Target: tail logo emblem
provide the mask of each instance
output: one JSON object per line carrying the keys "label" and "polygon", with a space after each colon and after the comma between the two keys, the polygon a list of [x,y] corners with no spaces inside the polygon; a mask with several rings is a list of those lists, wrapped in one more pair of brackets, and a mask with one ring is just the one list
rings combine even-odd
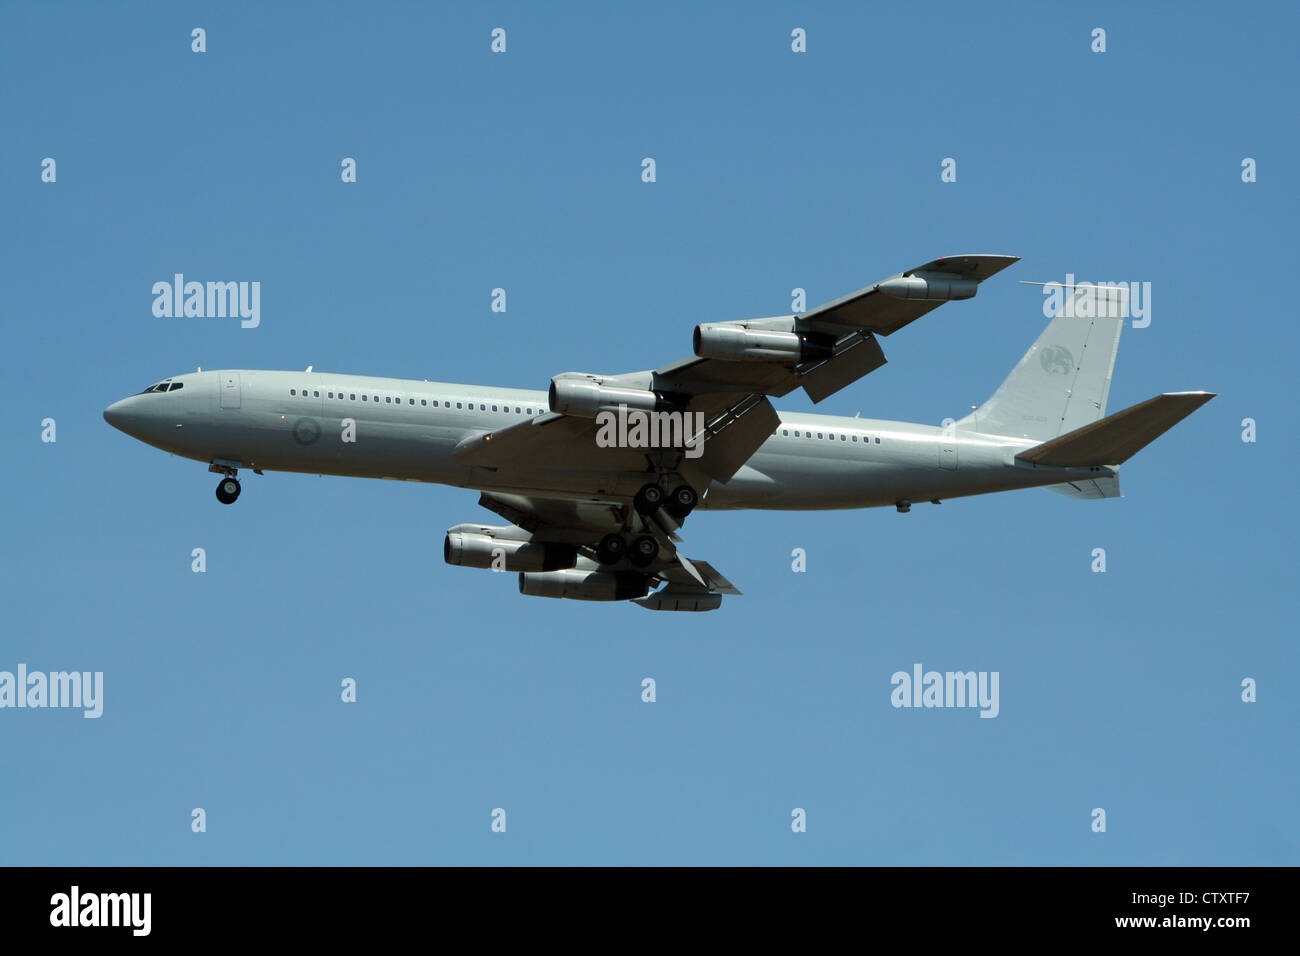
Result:
{"label": "tail logo emblem", "polygon": [[1066,375],[1075,369],[1074,359],[1070,350],[1061,344],[1044,348],[1040,354],[1040,361],[1044,370],[1051,375]]}

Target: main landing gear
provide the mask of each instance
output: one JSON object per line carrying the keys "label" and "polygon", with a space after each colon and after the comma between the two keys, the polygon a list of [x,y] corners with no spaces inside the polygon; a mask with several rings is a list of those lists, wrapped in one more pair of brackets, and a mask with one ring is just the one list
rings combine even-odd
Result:
{"label": "main landing gear", "polygon": [[659,556],[660,546],[653,536],[646,534],[638,535],[632,538],[630,544],[624,536],[615,532],[611,532],[602,538],[596,549],[597,560],[602,564],[617,564],[625,555],[634,567],[647,567]]}
{"label": "main landing gear", "polygon": [[658,510],[661,506],[675,519],[679,522],[683,521],[698,504],[698,494],[689,484],[680,484],[666,496],[662,487],[654,482],[645,485],[638,491],[633,500],[633,506],[638,513],[648,516]]}
{"label": "main landing gear", "polygon": [[239,481],[230,475],[221,479],[216,488],[216,497],[222,503],[228,505],[234,503],[239,496],[241,489]]}
{"label": "main landing gear", "polygon": [[[631,536],[631,521],[625,524],[623,532],[610,532],[601,539],[595,550],[596,559],[603,565],[619,564],[624,558],[634,567],[643,568],[652,565],[661,554],[661,545],[654,535],[645,533]],[[647,519],[661,509],[680,524],[698,504],[698,493],[688,484],[679,484],[668,494],[658,482],[645,484],[634,496],[633,507],[642,518],[643,527],[651,527]]]}

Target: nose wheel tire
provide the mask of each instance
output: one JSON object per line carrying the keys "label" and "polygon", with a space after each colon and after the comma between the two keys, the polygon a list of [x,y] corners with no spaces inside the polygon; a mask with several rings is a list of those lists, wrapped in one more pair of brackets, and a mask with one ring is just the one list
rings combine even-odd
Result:
{"label": "nose wheel tire", "polygon": [[239,496],[241,489],[240,483],[234,478],[230,477],[226,477],[219,482],[216,489],[216,496],[219,501],[224,504],[232,504]]}
{"label": "nose wheel tire", "polygon": [[691,486],[683,484],[675,488],[670,494],[665,507],[673,517],[682,521],[698,505],[698,494]]}
{"label": "nose wheel tire", "polygon": [[658,556],[660,548],[658,543],[651,535],[642,535],[634,538],[629,551],[629,560],[635,567],[645,567],[652,563]]}
{"label": "nose wheel tire", "polygon": [[643,486],[637,493],[633,501],[634,508],[639,514],[646,515],[653,514],[664,502],[664,491],[659,485],[651,483]]}
{"label": "nose wheel tire", "polygon": [[602,538],[596,549],[597,560],[602,564],[615,564],[624,557],[627,552],[627,542],[619,533],[609,533]]}

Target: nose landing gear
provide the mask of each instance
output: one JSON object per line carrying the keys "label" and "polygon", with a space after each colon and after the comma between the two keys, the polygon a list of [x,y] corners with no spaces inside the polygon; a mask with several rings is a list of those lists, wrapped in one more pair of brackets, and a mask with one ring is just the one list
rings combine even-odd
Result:
{"label": "nose landing gear", "polygon": [[221,503],[229,505],[233,503],[239,496],[241,489],[239,481],[235,477],[228,476],[221,479],[216,488],[216,497]]}

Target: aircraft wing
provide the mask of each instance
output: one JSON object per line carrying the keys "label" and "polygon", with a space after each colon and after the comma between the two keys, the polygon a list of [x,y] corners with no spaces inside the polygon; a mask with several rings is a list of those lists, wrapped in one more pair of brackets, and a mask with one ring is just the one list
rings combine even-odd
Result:
{"label": "aircraft wing", "polygon": [[691,414],[692,436],[702,452],[699,459],[677,462],[707,486],[709,479],[726,483],[780,423],[769,399],[801,388],[817,403],[886,363],[877,336],[887,336],[950,300],[973,298],[980,282],[1019,260],[1017,256],[965,255],[932,260],[799,315],[703,324],[694,331],[695,356],[654,370],[613,375],[567,372],[552,378],[550,397],[551,414],[465,440],[452,454],[462,464],[500,470],[524,459],[532,466],[614,472],[647,471],[646,450],[598,444],[597,414],[619,408],[675,410]]}
{"label": "aircraft wing", "polygon": [[711,329],[743,329],[758,332],[792,332],[807,338],[815,347],[805,359],[783,362],[739,361],[700,356],[697,331],[697,356],[655,370],[657,386],[694,393],[725,390],[754,392],[780,397],[801,386],[816,403],[886,363],[876,338],[894,332],[950,300],[973,298],[979,283],[1019,260],[1017,256],[967,255],[937,259],[885,279],[799,315],[711,324]]}

